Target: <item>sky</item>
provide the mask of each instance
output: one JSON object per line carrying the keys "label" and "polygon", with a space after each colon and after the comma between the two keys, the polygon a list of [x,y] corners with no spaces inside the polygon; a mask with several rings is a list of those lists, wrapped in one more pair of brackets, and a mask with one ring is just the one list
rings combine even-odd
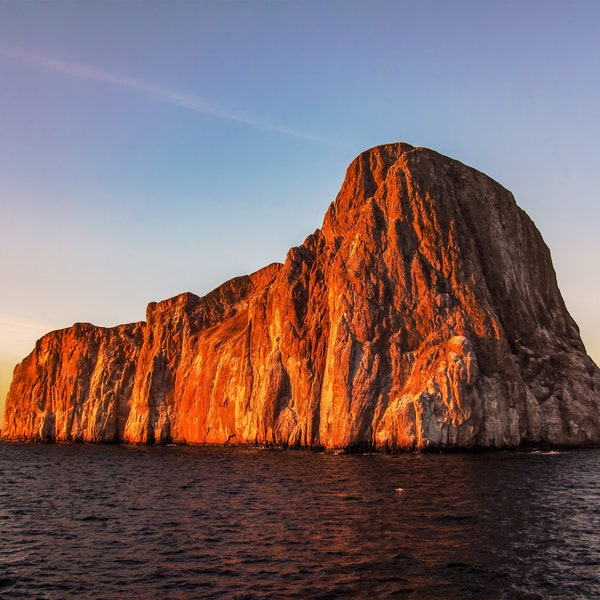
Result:
{"label": "sky", "polygon": [[592,358],[600,363],[599,268],[600,167],[600,3],[596,0],[368,0],[58,1],[0,0],[0,412],[14,369],[44,333],[82,321],[108,326],[145,319],[145,305],[189,290],[201,296],[228,279],[284,259],[287,251],[320,226],[327,206],[335,198],[350,160],[368,147],[398,141],[431,148],[487,173],[513,192],[518,203],[536,223],[552,253],[560,289]]}

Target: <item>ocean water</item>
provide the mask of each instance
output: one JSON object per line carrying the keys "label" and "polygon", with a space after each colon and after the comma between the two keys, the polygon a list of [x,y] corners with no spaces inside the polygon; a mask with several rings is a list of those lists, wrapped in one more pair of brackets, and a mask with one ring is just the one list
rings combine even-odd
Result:
{"label": "ocean water", "polygon": [[517,599],[600,598],[600,450],[541,453],[509,452],[470,454],[340,455],[242,448],[162,447],[1,444],[0,449],[0,598],[88,599],[301,598]]}

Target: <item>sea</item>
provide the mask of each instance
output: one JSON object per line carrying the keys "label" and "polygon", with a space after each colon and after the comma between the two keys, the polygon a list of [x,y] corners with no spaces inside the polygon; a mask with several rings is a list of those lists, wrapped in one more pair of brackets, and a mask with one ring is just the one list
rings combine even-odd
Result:
{"label": "sea", "polygon": [[600,598],[600,450],[433,454],[340,454],[238,447],[166,447],[0,443],[0,598],[71,599],[354,599],[531,599]]}

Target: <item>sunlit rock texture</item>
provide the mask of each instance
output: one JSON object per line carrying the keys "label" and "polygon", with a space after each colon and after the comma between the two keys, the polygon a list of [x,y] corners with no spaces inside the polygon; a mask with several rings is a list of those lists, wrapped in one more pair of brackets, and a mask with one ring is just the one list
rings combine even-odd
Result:
{"label": "sunlit rock texture", "polygon": [[46,335],[16,369],[3,420],[4,439],[110,441],[142,443],[253,444],[302,447],[395,449],[513,447],[523,444],[586,445],[600,442],[600,371],[585,352],[579,333],[560,296],[549,252],[535,226],[506,190],[482,173],[432,151],[394,143],[366,151],[351,163],[339,194],[326,213],[323,226],[287,254],[285,262],[230,281],[201,298],[189,293],[148,306],[146,322],[106,329],[84,324]]}

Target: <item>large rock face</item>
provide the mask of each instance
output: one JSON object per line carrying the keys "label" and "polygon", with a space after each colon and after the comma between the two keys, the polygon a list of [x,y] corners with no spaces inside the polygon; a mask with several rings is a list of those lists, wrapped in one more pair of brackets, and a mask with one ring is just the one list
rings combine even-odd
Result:
{"label": "large rock face", "polygon": [[188,293],[148,307],[147,322],[107,329],[82,324],[46,335],[17,368],[7,401],[2,430],[3,439],[266,444],[335,448],[513,447],[525,443],[580,445],[600,443],[600,370],[586,354],[577,327],[562,302],[548,250],[531,220],[518,208],[509,192],[483,174],[429,150],[394,143],[364,152],[350,166],[340,193],[327,212],[322,228],[288,253],[285,262],[228,282],[203,298]]}

